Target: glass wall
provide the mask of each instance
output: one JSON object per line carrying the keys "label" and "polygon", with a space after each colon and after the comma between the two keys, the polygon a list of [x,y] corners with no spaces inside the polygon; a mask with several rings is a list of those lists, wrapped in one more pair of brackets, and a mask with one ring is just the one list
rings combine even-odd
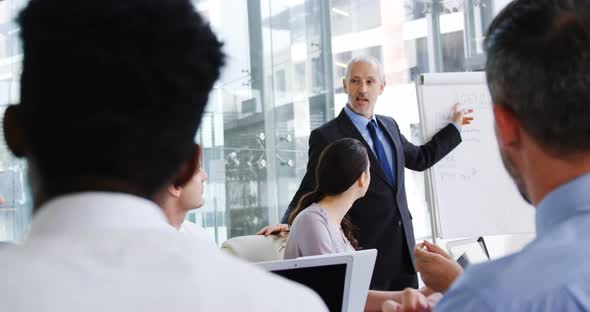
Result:
{"label": "glass wall", "polygon": [[[0,241],[18,241],[22,239],[30,223],[31,207],[31,202],[26,189],[26,165],[24,161],[14,158],[7,146],[2,132],[0,143]],[[19,30],[13,19],[27,1],[5,0],[0,3],[0,112],[2,116],[8,104],[19,102],[19,79],[21,70],[22,54],[19,41]]]}
{"label": "glass wall", "polygon": [[[197,139],[205,147],[205,167],[210,177],[206,193],[206,206],[190,214],[188,218],[206,227],[219,243],[230,237],[251,234],[265,225],[278,222],[298,187],[307,165],[307,143],[310,131],[334,117],[347,102],[342,89],[342,79],[347,61],[354,55],[373,55],[383,61],[388,85],[377,106],[377,113],[395,117],[404,135],[416,143],[420,143],[417,103],[413,81],[423,72],[476,70],[482,68],[484,60],[481,47],[485,28],[493,16],[494,4],[491,0],[452,1],[388,0],[223,0],[219,1],[195,1],[197,8],[207,17],[224,43],[229,62],[211,97],[209,107]],[[424,195],[424,177],[422,173],[407,171],[407,192],[418,238],[431,237],[430,217]]]}
{"label": "glass wall", "polygon": [[[352,56],[369,54],[381,59],[385,67],[387,86],[377,105],[377,113],[392,116],[397,120],[404,135],[417,144],[421,143],[414,79],[425,72],[480,70],[485,62],[481,46],[484,31],[494,14],[495,3],[489,0],[441,1],[399,0],[222,0],[195,2],[199,10],[208,17],[215,30],[224,42],[229,59],[222,78],[215,88],[197,140],[205,146],[205,167],[210,177],[206,193],[206,206],[190,214],[189,218],[207,228],[220,243],[229,237],[252,234],[265,225],[279,222],[306,170],[309,132],[334,117],[347,102],[341,84],[346,64]],[[409,204],[413,214],[417,239],[431,237],[430,216],[425,197],[423,173],[408,171],[406,180]]]}
{"label": "glass wall", "polygon": [[[416,97],[413,81],[423,72],[481,70],[485,60],[481,46],[485,29],[494,15],[509,0],[206,0],[193,0],[196,7],[210,22],[214,30],[225,44],[224,49],[228,57],[222,76],[214,88],[196,140],[204,146],[204,167],[210,178],[206,186],[206,205],[190,213],[188,218],[206,228],[219,244],[229,237],[252,234],[264,225],[278,223],[306,171],[309,132],[339,114],[346,101],[342,88],[342,80],[346,63],[352,56],[366,54],[380,58],[385,66],[387,86],[377,105],[377,113],[394,117],[406,137],[417,144],[421,142]],[[25,195],[24,171],[26,164],[12,157],[2,140],[0,146],[0,194],[4,200],[0,207],[0,240],[18,240],[22,238],[30,221],[30,202]],[[18,80],[22,55],[13,18],[27,0],[0,0],[0,111],[9,103],[18,103]],[[406,171],[408,197],[418,239],[430,237],[431,231],[422,173]]]}
{"label": "glass wall", "polygon": [[279,221],[306,170],[309,132],[334,116],[332,85],[332,58],[330,44],[328,3],[324,1],[250,0],[229,0],[225,1],[196,1],[197,7],[210,21],[215,30],[224,42],[228,61],[221,78],[211,95],[210,102],[197,138],[205,150],[204,166],[210,177],[206,190],[206,205],[188,217],[206,227],[219,243],[229,237],[251,234],[265,225]]}

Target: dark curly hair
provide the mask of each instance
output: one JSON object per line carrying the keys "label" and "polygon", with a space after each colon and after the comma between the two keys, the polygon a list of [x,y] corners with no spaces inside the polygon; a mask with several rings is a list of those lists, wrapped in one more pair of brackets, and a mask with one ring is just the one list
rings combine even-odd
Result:
{"label": "dark curly hair", "polygon": [[91,177],[95,179],[104,178],[135,186],[143,195],[150,196],[171,180],[182,163],[192,157],[194,150],[194,140],[210,90],[219,76],[224,59],[220,43],[207,24],[188,0],[31,0],[19,16],[24,53],[21,87],[21,102],[18,106],[20,120],[26,130],[29,152],[44,187],[59,193],[65,184]]}

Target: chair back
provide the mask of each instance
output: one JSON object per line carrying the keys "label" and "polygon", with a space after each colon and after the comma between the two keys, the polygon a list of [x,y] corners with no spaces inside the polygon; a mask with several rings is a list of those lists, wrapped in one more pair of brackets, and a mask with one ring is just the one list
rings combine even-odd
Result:
{"label": "chair back", "polygon": [[246,236],[233,237],[224,242],[221,246],[222,250],[230,254],[249,262],[260,262],[267,261],[282,260],[283,258],[287,237],[280,237],[276,235],[262,236],[264,235],[250,235]]}

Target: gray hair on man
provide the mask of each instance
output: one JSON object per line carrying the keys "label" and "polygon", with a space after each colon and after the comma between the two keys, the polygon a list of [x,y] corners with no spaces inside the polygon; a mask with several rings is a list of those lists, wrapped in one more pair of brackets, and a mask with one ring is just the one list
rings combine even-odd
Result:
{"label": "gray hair on man", "polygon": [[385,78],[384,69],[382,63],[376,58],[372,56],[366,55],[362,55],[358,56],[355,56],[351,58],[347,64],[345,72],[345,76],[344,78],[348,81],[350,77],[350,72],[352,64],[360,62],[369,63],[375,65],[378,69],[380,78],[382,83],[385,83]]}

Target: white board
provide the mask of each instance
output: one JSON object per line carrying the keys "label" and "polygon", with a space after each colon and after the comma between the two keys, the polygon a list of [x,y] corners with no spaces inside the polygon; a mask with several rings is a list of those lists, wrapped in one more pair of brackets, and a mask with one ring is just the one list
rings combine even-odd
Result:
{"label": "white board", "polygon": [[463,142],[449,154],[427,172],[428,197],[432,208],[432,215],[436,236],[444,239],[493,235],[534,233],[534,208],[525,202],[519,194],[515,185],[503,166],[498,149],[493,123],[493,116],[491,100],[483,72],[464,72],[462,73],[443,73],[423,74],[416,82],[421,128],[424,139],[428,140],[439,130],[448,124],[453,104],[458,103],[465,108],[473,108],[475,120],[472,125],[464,126],[461,134]]}

